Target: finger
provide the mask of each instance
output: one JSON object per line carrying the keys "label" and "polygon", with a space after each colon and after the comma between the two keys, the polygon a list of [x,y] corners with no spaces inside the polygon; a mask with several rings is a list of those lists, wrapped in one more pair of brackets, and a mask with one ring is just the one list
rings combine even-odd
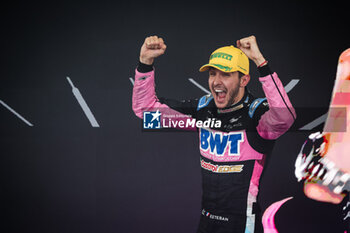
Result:
{"label": "finger", "polygon": [[242,47],[245,48],[250,48],[251,46],[250,42],[248,41],[245,41],[241,42]]}
{"label": "finger", "polygon": [[158,37],[157,36],[153,36],[151,37],[152,43],[157,43],[158,39]]}
{"label": "finger", "polygon": [[240,40],[237,40],[236,43],[236,45],[239,49],[241,47]]}
{"label": "finger", "polygon": [[241,47],[245,48],[249,48],[250,46],[250,41],[251,43],[249,36],[248,38],[244,38],[239,40],[239,42],[241,46]]}
{"label": "finger", "polygon": [[163,50],[163,54],[164,53],[167,47],[164,43],[163,46],[160,48]]}
{"label": "finger", "polygon": [[155,36],[154,36],[153,40],[154,39],[153,43],[155,48],[158,49],[159,49],[163,46],[161,45],[164,44],[164,42],[162,38]]}
{"label": "finger", "polygon": [[241,43],[242,41],[247,42],[247,41],[250,42],[256,40],[255,36],[253,35],[251,36],[245,37],[240,39]]}
{"label": "finger", "polygon": [[158,38],[155,36],[150,36],[149,38],[148,36],[146,43],[146,47],[149,49],[155,49],[157,46],[157,42]]}
{"label": "finger", "polygon": [[246,47],[244,48],[249,48],[254,44],[256,44],[256,37],[253,35],[251,36],[240,39],[241,46]]}
{"label": "finger", "polygon": [[146,36],[144,43],[149,42],[150,38],[150,36],[148,36],[147,38]]}
{"label": "finger", "polygon": [[146,47],[148,48],[151,44],[151,37],[147,37],[145,40]]}
{"label": "finger", "polygon": [[160,49],[164,49],[165,51],[166,47],[166,46],[164,42],[163,38],[159,38],[160,48]]}
{"label": "finger", "polygon": [[164,43],[163,39],[157,36],[152,36],[151,40],[152,42],[152,48],[155,49],[160,49]]}
{"label": "finger", "polygon": [[155,37],[154,36],[150,36],[149,39],[149,46],[153,47],[154,41],[155,41]]}
{"label": "finger", "polygon": [[252,35],[248,37],[249,41],[254,42],[256,41],[256,37],[253,35]]}

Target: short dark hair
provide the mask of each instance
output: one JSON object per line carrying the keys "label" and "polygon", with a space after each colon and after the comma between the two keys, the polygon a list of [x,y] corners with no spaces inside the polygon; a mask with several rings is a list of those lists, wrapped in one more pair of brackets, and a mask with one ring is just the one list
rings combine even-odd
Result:
{"label": "short dark hair", "polygon": [[239,79],[244,76],[246,75],[242,73],[243,72],[237,71],[238,73]]}

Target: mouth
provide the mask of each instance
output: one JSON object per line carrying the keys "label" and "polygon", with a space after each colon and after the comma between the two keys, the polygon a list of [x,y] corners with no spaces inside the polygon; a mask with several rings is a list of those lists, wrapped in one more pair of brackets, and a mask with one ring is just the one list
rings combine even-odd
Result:
{"label": "mouth", "polygon": [[227,92],[225,89],[219,88],[215,88],[213,89],[214,91],[214,96],[217,103],[224,103],[226,98]]}

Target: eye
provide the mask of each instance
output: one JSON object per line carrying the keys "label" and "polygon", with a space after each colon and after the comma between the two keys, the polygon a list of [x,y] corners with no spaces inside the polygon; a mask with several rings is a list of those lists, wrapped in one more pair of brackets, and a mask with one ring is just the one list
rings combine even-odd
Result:
{"label": "eye", "polygon": [[224,71],[223,76],[226,77],[231,77],[231,74],[229,73],[225,73]]}
{"label": "eye", "polygon": [[209,71],[209,76],[215,76],[216,74],[216,72],[214,71]]}

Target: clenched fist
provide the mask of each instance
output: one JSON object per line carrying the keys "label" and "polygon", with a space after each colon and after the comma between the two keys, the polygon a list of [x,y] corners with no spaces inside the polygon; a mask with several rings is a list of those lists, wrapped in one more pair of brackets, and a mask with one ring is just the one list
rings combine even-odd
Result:
{"label": "clenched fist", "polygon": [[255,62],[257,66],[258,66],[264,62],[265,60],[259,49],[257,44],[256,37],[254,36],[248,36],[250,37],[246,37],[239,40],[237,40],[237,47],[243,51],[249,59],[250,59]]}
{"label": "clenched fist", "polygon": [[162,38],[160,38],[156,36],[151,36],[146,38],[141,48],[140,55],[140,62],[141,62],[148,65],[152,65],[153,63],[155,58],[160,56],[160,55],[164,54],[165,50],[166,50],[166,46]]}

